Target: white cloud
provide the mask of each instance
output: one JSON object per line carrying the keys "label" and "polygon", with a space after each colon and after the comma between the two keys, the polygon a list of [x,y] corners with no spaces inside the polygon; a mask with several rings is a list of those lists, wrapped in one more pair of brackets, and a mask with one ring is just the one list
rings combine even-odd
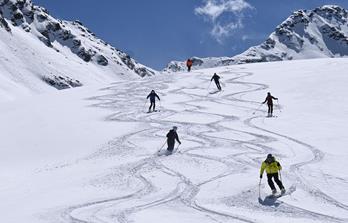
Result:
{"label": "white cloud", "polygon": [[[222,43],[223,39],[231,35],[235,30],[240,29],[244,27],[243,22],[244,15],[243,14],[244,11],[250,9],[254,9],[249,3],[244,0],[205,0],[203,5],[199,7],[195,8],[195,15],[202,16],[210,21],[213,25],[212,29],[211,34],[219,43]],[[225,14],[233,14],[234,16],[233,21],[220,21],[220,18]]]}
{"label": "white cloud", "polygon": [[214,24],[211,34],[220,44],[222,44],[224,39],[225,38],[231,35],[235,30],[243,28],[244,26],[240,18],[238,21],[229,23],[224,25],[222,25],[219,23]]}

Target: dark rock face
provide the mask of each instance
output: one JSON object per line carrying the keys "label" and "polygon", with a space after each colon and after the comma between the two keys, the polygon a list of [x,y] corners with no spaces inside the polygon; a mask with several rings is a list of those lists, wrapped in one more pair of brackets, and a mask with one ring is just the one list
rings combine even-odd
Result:
{"label": "dark rock face", "polygon": [[103,66],[107,66],[111,63],[118,65],[123,64],[132,71],[141,76],[149,76],[155,74],[152,70],[138,63],[133,59],[124,53],[112,47],[104,41],[97,38],[95,34],[85,27],[83,25],[80,21],[71,22],[54,19],[45,8],[33,5],[32,0],[0,0],[0,27],[5,28],[9,33],[11,30],[7,22],[9,21],[15,26],[19,27],[28,32],[32,32],[44,44],[57,52],[61,51],[57,49],[61,46],[69,48],[72,52],[86,62],[93,62],[98,65]]}
{"label": "dark rock face", "polygon": [[91,61],[92,57],[91,53],[84,48],[80,48],[78,52],[77,51],[77,55],[81,58],[86,62],[87,62]]}
{"label": "dark rock face", "polygon": [[106,66],[108,65],[108,60],[102,55],[98,55],[97,58],[97,62],[99,65]]}
{"label": "dark rock face", "polygon": [[2,13],[0,10],[0,26],[4,28],[6,28],[4,29],[8,32],[11,32],[11,29],[8,24],[6,20],[3,18]]}
{"label": "dark rock face", "polygon": [[121,59],[126,66],[131,69],[134,69],[135,66],[131,59],[132,58],[128,55],[124,55],[126,56],[121,57]]}
{"label": "dark rock face", "polygon": [[171,62],[171,63],[167,65],[166,69],[173,72],[178,72],[183,70],[184,69],[180,64],[173,62]]}
{"label": "dark rock face", "polygon": [[151,76],[156,74],[154,72],[150,70],[145,67],[136,67],[137,63],[134,59],[133,59],[127,54],[123,52],[119,51],[118,54],[122,61],[130,70],[134,70],[134,72],[138,74],[138,75],[142,77],[147,76]]}
{"label": "dark rock face", "polygon": [[268,38],[262,45],[261,43],[261,47],[265,49],[265,50],[269,50],[275,47],[276,41],[274,39],[270,38]]}
{"label": "dark rock face", "polygon": [[46,83],[55,88],[59,90],[62,90],[70,88],[79,87],[83,85],[77,80],[75,80],[65,76],[57,76],[55,75],[51,77],[46,76],[42,77],[42,80]]}

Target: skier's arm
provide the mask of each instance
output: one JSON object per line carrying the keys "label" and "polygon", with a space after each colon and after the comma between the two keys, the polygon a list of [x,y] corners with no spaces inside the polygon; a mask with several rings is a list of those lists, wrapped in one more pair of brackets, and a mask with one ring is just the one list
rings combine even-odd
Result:
{"label": "skier's arm", "polygon": [[147,97],[147,100],[149,98],[151,94],[150,93]]}
{"label": "skier's arm", "polygon": [[267,96],[264,102],[261,103],[263,104],[267,102]]}
{"label": "skier's arm", "polygon": [[282,171],[282,167],[280,163],[278,161],[277,164],[279,172],[281,169]]}
{"label": "skier's arm", "polygon": [[272,96],[272,97],[274,100],[278,100],[278,98]]}
{"label": "skier's arm", "polygon": [[181,144],[181,140],[180,142],[179,138],[177,133],[175,137],[178,143]]}
{"label": "skier's arm", "polygon": [[155,95],[158,99],[159,101],[160,99],[160,98],[157,94]]}
{"label": "skier's arm", "polygon": [[260,178],[262,178],[263,173],[266,167],[266,164],[263,162],[261,166],[260,173]]}

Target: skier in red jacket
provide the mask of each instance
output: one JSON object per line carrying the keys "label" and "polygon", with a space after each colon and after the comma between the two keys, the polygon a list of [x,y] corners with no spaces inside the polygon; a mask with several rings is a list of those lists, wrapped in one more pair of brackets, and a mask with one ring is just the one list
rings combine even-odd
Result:
{"label": "skier in red jacket", "polygon": [[191,70],[192,64],[193,66],[193,62],[190,58],[186,61],[186,65],[188,69],[188,72],[192,71]]}

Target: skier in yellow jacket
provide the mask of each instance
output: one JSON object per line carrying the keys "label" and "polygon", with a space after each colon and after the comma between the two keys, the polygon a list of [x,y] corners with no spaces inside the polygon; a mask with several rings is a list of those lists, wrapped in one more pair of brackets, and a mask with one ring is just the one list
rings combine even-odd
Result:
{"label": "skier in yellow jacket", "polygon": [[275,160],[274,156],[272,154],[268,154],[268,155],[265,161],[262,163],[260,171],[260,178],[262,178],[263,174],[264,171],[266,170],[268,182],[269,185],[272,190],[272,194],[276,194],[277,192],[272,179],[274,178],[274,180],[280,189],[282,194],[286,193],[285,192],[285,189],[281,181],[279,180],[278,173],[282,168],[279,162]]}

